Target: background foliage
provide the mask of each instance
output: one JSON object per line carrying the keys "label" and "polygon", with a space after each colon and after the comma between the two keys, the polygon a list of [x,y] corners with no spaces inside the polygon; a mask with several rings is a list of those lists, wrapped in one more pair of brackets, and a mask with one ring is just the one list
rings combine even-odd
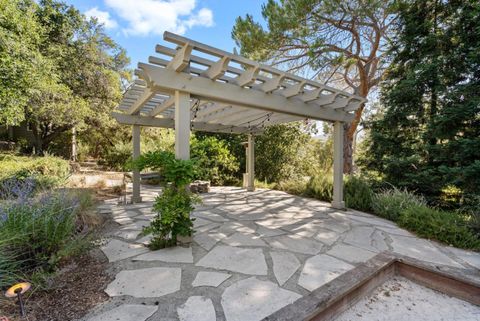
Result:
{"label": "background foliage", "polygon": [[383,109],[370,121],[366,152],[362,162],[365,169],[377,171],[382,179],[398,187],[421,193],[426,196],[430,203],[443,207],[451,207],[449,190],[459,189],[456,207],[462,204],[462,198],[480,194],[480,116],[480,56],[477,52],[480,48],[480,4],[475,1],[408,1],[399,5],[398,33],[390,53],[392,61],[382,92]]}

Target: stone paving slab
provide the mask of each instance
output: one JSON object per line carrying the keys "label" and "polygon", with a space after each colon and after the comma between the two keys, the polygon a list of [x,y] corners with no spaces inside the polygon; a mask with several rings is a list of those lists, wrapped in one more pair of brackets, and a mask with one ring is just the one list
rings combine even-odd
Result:
{"label": "stone paving slab", "polygon": [[222,239],[222,242],[231,246],[258,246],[256,247],[263,246],[267,246],[267,244],[258,236],[251,234],[236,233],[226,238]]}
{"label": "stone paving slab", "polygon": [[208,233],[202,233],[200,234],[196,233],[193,238],[194,241],[203,248],[208,251],[212,249],[218,242],[220,238],[224,238],[226,236],[219,233],[216,235],[221,237],[219,238],[214,236]]}
{"label": "stone paving slab", "polygon": [[192,284],[193,287],[204,286],[218,287],[218,286],[226,280],[231,277],[231,274],[218,272],[213,272],[202,271],[198,272]]}
{"label": "stone paving slab", "polygon": [[331,281],[340,275],[354,268],[354,266],[328,255],[320,254],[307,259],[299,279],[298,284],[307,290],[312,291]]}
{"label": "stone paving slab", "polygon": [[105,291],[110,297],[127,295],[139,298],[160,297],[180,290],[181,278],[181,268],[156,267],[154,268],[150,268],[131,270],[125,270],[120,272],[116,275],[115,280],[110,283]]}
{"label": "stone paving slab", "polygon": [[465,250],[459,249],[452,247],[448,247],[448,250],[452,252],[453,254],[467,263],[472,266],[480,270],[480,253],[478,252],[467,251]]}
{"label": "stone paving slab", "polygon": [[195,265],[205,267],[221,270],[227,270],[240,273],[252,275],[267,275],[267,267],[264,255],[261,249],[247,249],[229,246],[219,245],[213,249],[199,261]]}
{"label": "stone paving slab", "polygon": [[227,288],[222,295],[221,302],[227,321],[259,321],[285,306],[294,302],[302,296],[292,291],[283,289],[272,282],[259,280],[252,276],[251,278],[240,281]]}
{"label": "stone paving slab", "polygon": [[114,234],[117,236],[126,240],[134,240],[138,237],[141,232],[140,230],[121,230]]}
{"label": "stone paving slab", "polygon": [[392,245],[394,251],[398,253],[403,255],[412,257],[421,260],[434,263],[456,267],[462,267],[462,265],[457,262],[443,253],[431,243],[425,240],[416,238],[406,237],[395,235],[390,235],[393,241],[391,245]]}
{"label": "stone paving slab", "polygon": [[106,245],[101,247],[101,249],[106,256],[110,262],[114,262],[118,261],[138,255],[150,251],[142,245],[138,244],[133,244],[125,242],[119,240],[111,239]]}
{"label": "stone paving slab", "polygon": [[200,296],[193,296],[188,298],[184,305],[180,306],[177,310],[178,315],[180,321],[216,321],[216,315],[214,307],[211,299]]}
{"label": "stone paving slab", "polygon": [[301,265],[300,261],[297,258],[293,253],[273,251],[274,252],[269,252],[273,262],[273,271],[276,278],[281,287],[285,282],[289,280],[292,275],[296,272]]}
{"label": "stone paving slab", "polygon": [[333,245],[332,249],[327,252],[328,255],[341,259],[344,261],[352,263],[359,263],[364,262],[374,257],[377,253],[363,249],[363,248],[353,246],[345,244],[338,244],[334,246]]}
{"label": "stone paving slab", "polygon": [[224,222],[229,221],[229,220],[218,214],[214,212],[206,210],[202,210],[204,211],[195,211],[192,213],[192,217],[205,219],[208,220],[216,222]]}
{"label": "stone paving slab", "polygon": [[384,239],[381,234],[377,233],[374,227],[368,226],[358,226],[355,227],[347,233],[344,239],[344,242],[351,245],[355,245],[356,247],[360,247],[369,251],[376,252],[376,253],[389,249]]}
{"label": "stone paving slab", "polygon": [[167,248],[149,252],[138,256],[132,259],[135,261],[159,261],[177,263],[193,263],[192,247],[186,247],[176,246],[178,247]]}
{"label": "stone paving slab", "polygon": [[152,315],[159,308],[155,306],[132,304],[124,304],[120,306],[92,317],[87,320],[90,321],[144,321]]}
{"label": "stone paving slab", "polygon": [[301,237],[296,235],[289,235],[285,236],[279,236],[266,239],[270,246],[280,249],[284,250],[288,250],[294,252],[313,255],[318,254],[322,250],[323,246],[320,242],[306,238]]}
{"label": "stone paving slab", "polygon": [[314,239],[319,241],[324,244],[329,245],[329,246],[333,244],[339,239],[340,235],[337,233],[327,229],[323,228],[317,228],[317,233],[314,237]]}

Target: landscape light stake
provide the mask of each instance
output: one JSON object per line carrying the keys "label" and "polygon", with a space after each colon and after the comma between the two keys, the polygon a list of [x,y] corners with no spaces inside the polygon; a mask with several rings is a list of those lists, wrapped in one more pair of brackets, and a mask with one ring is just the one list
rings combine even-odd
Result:
{"label": "landscape light stake", "polygon": [[23,294],[30,289],[31,285],[31,284],[27,282],[22,282],[24,283],[19,283],[14,285],[7,290],[5,294],[6,297],[11,298],[17,297],[21,316],[24,317],[26,316],[26,313],[23,300]]}

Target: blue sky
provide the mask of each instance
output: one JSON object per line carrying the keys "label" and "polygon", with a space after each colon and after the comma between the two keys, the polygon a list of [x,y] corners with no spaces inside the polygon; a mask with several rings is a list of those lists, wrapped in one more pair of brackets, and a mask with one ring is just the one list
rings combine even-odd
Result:
{"label": "blue sky", "polygon": [[132,67],[135,67],[138,61],[146,61],[150,55],[155,55],[154,48],[157,43],[163,43],[162,33],[166,30],[182,34],[187,37],[231,52],[236,44],[231,38],[231,31],[237,16],[244,16],[248,13],[253,15],[256,21],[262,20],[261,13],[262,0],[96,0],[65,0],[66,3],[73,5],[88,16],[94,16],[105,25],[107,33],[118,43],[127,50],[128,55],[131,59]]}

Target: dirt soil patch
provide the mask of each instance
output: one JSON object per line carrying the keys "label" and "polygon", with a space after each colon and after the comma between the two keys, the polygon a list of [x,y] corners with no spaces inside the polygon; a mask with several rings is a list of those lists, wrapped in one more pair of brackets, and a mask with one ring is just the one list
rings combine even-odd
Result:
{"label": "dirt soil patch", "polygon": [[77,258],[62,268],[51,280],[49,289],[45,291],[36,291],[27,298],[26,306],[27,314],[27,319],[20,319],[18,311],[18,306],[12,301],[6,301],[0,302],[4,307],[0,309],[0,318],[4,312],[11,321],[70,321],[83,317],[91,309],[96,305],[107,300],[108,296],[103,291],[113,278],[106,273],[107,261],[92,255],[85,255]]}

